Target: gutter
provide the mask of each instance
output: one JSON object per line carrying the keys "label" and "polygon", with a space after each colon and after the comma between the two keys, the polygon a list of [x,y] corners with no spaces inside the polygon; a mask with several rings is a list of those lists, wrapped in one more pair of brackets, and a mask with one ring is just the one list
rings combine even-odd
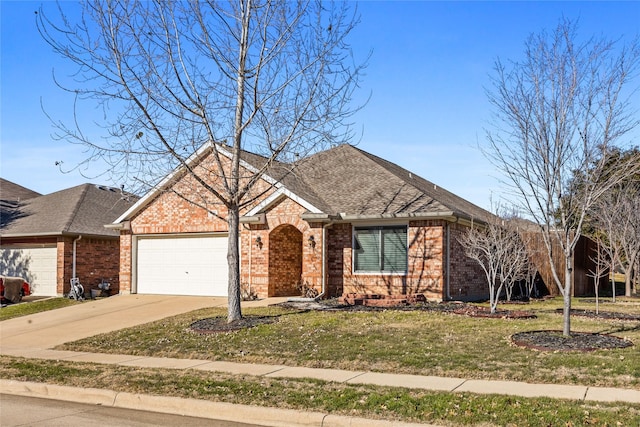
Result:
{"label": "gutter", "polygon": [[448,221],[446,224],[446,256],[445,263],[446,261],[445,274],[445,297],[448,302],[452,300],[450,292],[450,224]]}
{"label": "gutter", "polygon": [[407,213],[385,214],[360,215],[356,214],[349,214],[341,213],[339,216],[341,220],[350,222],[357,221],[385,220],[404,219],[411,219],[415,220],[426,219],[442,219],[448,221],[455,222],[458,218],[453,211],[440,211],[442,212],[422,213]]}
{"label": "gutter", "polygon": [[[76,233],[64,232],[39,232],[37,233],[14,233],[0,234],[0,239],[19,238],[42,237],[72,236],[78,236],[77,231]],[[91,237],[109,239],[116,239],[119,237],[116,235],[111,235],[89,234],[83,234],[87,237]]]}
{"label": "gutter", "polygon": [[130,221],[126,220],[125,221],[118,223],[113,223],[104,225],[103,227],[107,229],[114,230],[121,230],[130,231],[131,229],[131,225]]}

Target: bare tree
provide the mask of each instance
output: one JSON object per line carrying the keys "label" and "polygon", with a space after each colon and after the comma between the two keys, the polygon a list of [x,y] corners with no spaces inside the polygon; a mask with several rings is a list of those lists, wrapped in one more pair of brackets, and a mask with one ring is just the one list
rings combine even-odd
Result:
{"label": "bare tree", "polygon": [[[590,256],[590,258],[593,263],[593,269],[589,270],[588,276],[593,278],[594,282],[594,287],[596,310],[597,315],[599,312],[599,289],[600,279],[608,275],[611,271],[611,264],[606,246],[602,245],[598,239],[596,249],[594,249],[595,255]],[[614,289],[614,296],[615,294],[615,287]]]}
{"label": "bare tree", "polygon": [[[364,65],[355,63],[346,39],[358,22],[349,4],[308,0],[235,0],[227,2],[154,0],[150,1],[94,0],[82,2],[81,18],[65,13],[66,4],[59,5],[58,13],[46,14],[40,9],[37,20],[40,33],[56,52],[77,66],[77,73],[70,79],[56,80],[60,87],[76,95],[76,123],[57,123],[60,137],[83,146],[86,153],[85,164],[100,160],[108,163],[112,181],[127,183],[140,191],[150,189],[173,171],[179,171],[190,185],[174,186],[169,191],[227,221],[229,230],[228,261],[229,323],[241,317],[239,267],[239,218],[240,210],[268,191],[259,182],[276,160],[291,160],[352,138],[348,119],[356,109],[351,105],[353,92],[359,83]],[[104,114],[104,135],[100,138],[89,136],[77,122],[86,104],[92,109],[100,105]],[[249,169],[241,167],[244,150],[264,156],[259,164]],[[210,163],[193,163],[192,158],[210,158]]]}
{"label": "bare tree", "polygon": [[491,313],[495,313],[502,290],[506,291],[507,299],[510,300],[514,284],[523,274],[527,258],[526,250],[517,230],[510,220],[495,216],[487,224],[472,226],[458,240],[463,247],[467,256],[477,262],[484,271],[489,291]]}
{"label": "bare tree", "polygon": [[504,286],[507,302],[512,300],[513,289],[515,284],[525,279],[527,273],[527,269],[529,258],[525,245],[513,219],[508,219],[503,221],[502,242],[499,243],[505,247],[504,257],[500,268],[499,279]]}
{"label": "bare tree", "polygon": [[640,183],[635,183],[627,185],[624,189],[625,196],[622,196],[620,214],[622,216],[621,221],[619,240],[622,251],[621,263],[621,267],[625,275],[625,296],[631,296],[633,276],[639,274],[636,269],[637,261],[640,257]]}
{"label": "bare tree", "polygon": [[527,260],[525,266],[524,274],[525,292],[525,297],[531,299],[534,295],[537,296],[536,285],[536,278],[538,274],[538,269],[532,259],[531,253],[527,250]]}
{"label": "bare tree", "polygon": [[[619,267],[625,275],[625,296],[631,296],[632,280],[637,259],[640,254],[640,198],[640,184],[636,182],[629,182],[615,188],[600,199],[595,205],[590,214],[592,225],[595,229],[595,237],[611,259],[611,270],[612,274]],[[612,284],[613,296],[615,302],[615,282],[612,276]]]}
{"label": "bare tree", "polygon": [[[553,278],[563,297],[563,335],[570,336],[571,326],[570,320],[572,287],[572,271],[574,250],[579,239],[586,213],[601,196],[638,169],[638,163],[621,162],[614,171],[606,167],[605,153],[632,129],[638,125],[638,116],[632,113],[629,99],[636,90],[627,86],[637,74],[640,55],[638,44],[620,47],[616,42],[592,39],[582,42],[577,42],[576,25],[563,19],[552,34],[544,32],[530,37],[525,44],[524,60],[506,65],[497,60],[492,90],[487,93],[495,111],[495,125],[487,134],[489,145],[488,156],[506,176],[505,181],[521,204],[527,216],[537,223],[547,251]],[[575,170],[584,171],[584,183],[578,191],[570,186],[572,175]],[[555,244],[563,251],[564,267],[562,271],[552,262]]]}

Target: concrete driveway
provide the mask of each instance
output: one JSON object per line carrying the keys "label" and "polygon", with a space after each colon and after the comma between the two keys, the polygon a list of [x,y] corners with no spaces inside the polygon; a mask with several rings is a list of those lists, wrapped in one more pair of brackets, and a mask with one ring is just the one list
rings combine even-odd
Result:
{"label": "concrete driveway", "polygon": [[[0,322],[0,354],[26,356],[31,352],[52,348],[60,344],[149,322],[206,307],[226,307],[227,297],[203,297],[129,294],[94,300],[90,300],[77,305],[7,320]],[[243,303],[243,307],[265,305],[280,302],[274,299]]]}

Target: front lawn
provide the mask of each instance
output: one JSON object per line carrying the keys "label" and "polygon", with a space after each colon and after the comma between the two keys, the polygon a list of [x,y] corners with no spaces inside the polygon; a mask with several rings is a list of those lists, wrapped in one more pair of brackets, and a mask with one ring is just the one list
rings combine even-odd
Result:
{"label": "front lawn", "polygon": [[[226,315],[225,309],[205,309],[112,333],[93,337],[58,347],[68,350],[229,361],[403,373],[469,378],[640,388],[640,322],[594,319],[573,316],[572,324],[573,331],[607,333],[632,340],[637,345],[625,349],[601,350],[587,353],[575,352],[542,352],[516,347],[510,343],[509,337],[516,332],[553,329],[561,329],[562,316],[554,311],[561,306],[560,298],[521,306],[500,306],[506,308],[533,310],[538,315],[537,319],[517,320],[475,318],[436,312],[387,310],[381,311],[312,311],[304,312],[273,307],[243,311],[245,316],[275,316],[277,322],[229,333],[201,334],[191,331],[189,325],[200,319]],[[614,304],[601,302],[599,310],[640,313],[640,302],[633,300]],[[573,306],[577,309],[593,309],[593,304],[576,300]]]}

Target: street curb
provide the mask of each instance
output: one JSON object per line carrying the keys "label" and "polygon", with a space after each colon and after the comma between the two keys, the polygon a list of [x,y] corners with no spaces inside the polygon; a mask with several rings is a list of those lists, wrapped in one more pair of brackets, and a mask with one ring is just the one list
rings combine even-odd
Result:
{"label": "street curb", "polygon": [[178,415],[226,421],[234,421],[273,427],[422,427],[437,426],[426,424],[407,423],[395,421],[376,420],[354,417],[296,410],[254,406],[175,397],[146,395],[137,393],[119,392],[113,390],[54,385],[50,384],[0,379],[0,393],[81,403]]}

